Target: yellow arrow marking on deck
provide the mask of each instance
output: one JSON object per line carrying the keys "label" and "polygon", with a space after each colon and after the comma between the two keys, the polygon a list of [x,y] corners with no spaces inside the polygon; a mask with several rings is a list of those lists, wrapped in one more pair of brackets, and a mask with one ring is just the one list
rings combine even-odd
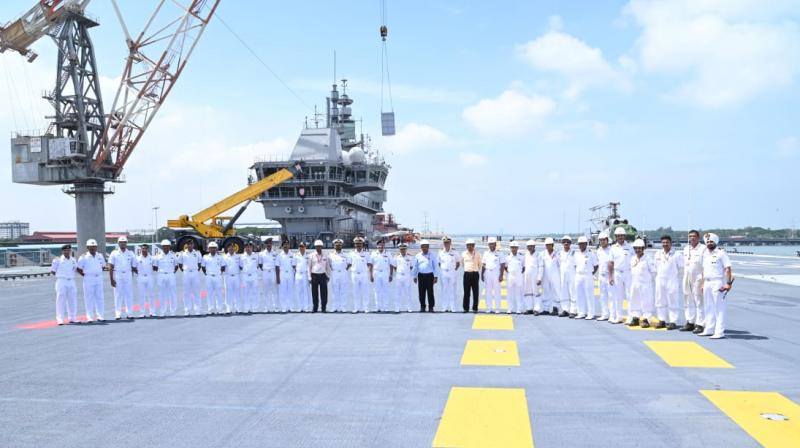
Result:
{"label": "yellow arrow marking on deck", "polygon": [[702,394],[764,447],[797,447],[800,442],[800,406],[781,394],[776,392],[728,391],[708,390],[700,390]]}
{"label": "yellow arrow marking on deck", "polygon": [[733,366],[710,351],[693,341],[644,341],[646,345],[670,366],[675,367],[698,368],[733,368]]}

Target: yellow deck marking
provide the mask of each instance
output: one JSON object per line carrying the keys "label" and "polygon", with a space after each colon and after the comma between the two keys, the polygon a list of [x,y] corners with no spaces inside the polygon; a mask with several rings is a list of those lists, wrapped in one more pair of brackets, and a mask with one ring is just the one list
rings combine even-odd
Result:
{"label": "yellow deck marking", "polygon": [[[501,299],[500,304],[500,309],[503,310],[507,310],[508,308],[508,303],[506,299]],[[479,302],[479,310],[484,310],[487,308],[485,299],[481,299]]]}
{"label": "yellow deck marking", "polygon": [[526,397],[524,389],[510,388],[475,388],[453,387],[450,392],[432,447],[499,447],[510,448],[523,447],[530,448],[534,446]]}
{"label": "yellow deck marking", "polygon": [[508,340],[468,340],[461,358],[461,365],[498,366],[520,366],[520,361],[516,341]]}
{"label": "yellow deck marking", "polygon": [[501,288],[501,297],[506,297],[507,295],[507,289],[505,288]]}
{"label": "yellow deck marking", "polygon": [[[701,393],[758,442],[765,447],[797,447],[800,442],[800,406],[778,392],[764,392],[701,390]],[[785,417],[789,420],[771,420],[764,418],[761,414],[779,414]]]}
{"label": "yellow deck marking", "polygon": [[[650,327],[648,328],[643,328],[639,326],[635,327],[630,327],[626,325],[625,326],[627,329],[635,331],[667,331],[666,328],[658,329],[654,328],[654,327],[659,321],[660,320],[654,318],[648,320]],[[641,322],[641,317],[640,320]]]}
{"label": "yellow deck marking", "polygon": [[710,351],[693,341],[644,341],[646,345],[671,367],[706,368],[733,368],[733,366]]}
{"label": "yellow deck marking", "polygon": [[472,327],[473,330],[513,330],[514,328],[513,320],[511,316],[483,315],[475,315]]}
{"label": "yellow deck marking", "polygon": [[628,299],[624,299],[623,302],[623,309],[625,310],[629,309]]}

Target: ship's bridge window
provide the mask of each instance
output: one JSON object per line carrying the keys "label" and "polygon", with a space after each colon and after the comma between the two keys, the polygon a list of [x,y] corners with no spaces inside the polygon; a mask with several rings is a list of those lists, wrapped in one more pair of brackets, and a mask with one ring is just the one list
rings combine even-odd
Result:
{"label": "ship's bridge window", "polygon": [[356,178],[355,176],[356,182],[362,182],[366,181],[366,171],[364,170],[360,170],[355,172]]}
{"label": "ship's bridge window", "polygon": [[330,167],[329,168],[329,175],[330,179],[335,180],[340,180],[342,176],[342,172],[341,168],[332,166]]}
{"label": "ship's bridge window", "polygon": [[291,187],[280,187],[280,197],[295,197],[295,188]]}
{"label": "ship's bridge window", "polygon": [[278,188],[272,188],[267,191],[268,197],[273,198],[280,197],[280,192]]}
{"label": "ship's bridge window", "polygon": [[328,186],[328,196],[332,197],[336,197],[337,195],[337,187],[333,186]]}
{"label": "ship's bridge window", "polygon": [[269,176],[277,172],[279,170],[276,168],[265,168],[263,169],[262,170],[262,178]]}
{"label": "ship's bridge window", "polygon": [[310,168],[310,178],[314,180],[324,180],[325,178],[325,171],[326,171],[324,166],[315,166]]}
{"label": "ship's bridge window", "polygon": [[320,197],[324,196],[324,187],[322,186],[312,186],[310,190],[310,197]]}
{"label": "ship's bridge window", "polygon": [[370,173],[370,181],[376,183],[378,183],[380,179],[380,172],[376,170],[371,170]]}

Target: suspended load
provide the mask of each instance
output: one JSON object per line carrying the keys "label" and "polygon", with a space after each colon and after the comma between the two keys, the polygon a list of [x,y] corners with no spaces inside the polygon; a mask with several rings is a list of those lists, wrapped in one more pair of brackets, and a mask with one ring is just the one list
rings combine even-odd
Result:
{"label": "suspended load", "polygon": [[[392,99],[387,39],[388,35],[388,28],[386,25],[386,0],[381,0],[381,14],[382,24],[379,30],[382,42],[382,60],[381,89],[381,120],[382,136],[388,136],[395,135],[395,117]],[[386,109],[385,92],[388,92],[388,110]]]}

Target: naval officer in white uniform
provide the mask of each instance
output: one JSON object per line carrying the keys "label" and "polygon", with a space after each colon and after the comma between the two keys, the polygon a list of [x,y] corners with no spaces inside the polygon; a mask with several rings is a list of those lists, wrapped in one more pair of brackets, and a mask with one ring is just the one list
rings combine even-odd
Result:
{"label": "naval officer in white uniform", "polygon": [[95,320],[100,321],[104,321],[104,293],[102,272],[106,265],[105,256],[97,252],[97,242],[93,239],[89,239],[86,243],[88,251],[79,258],[77,264],[77,272],[83,276],[83,283],[84,299],[87,322],[91,323]]}
{"label": "naval officer in white uniform", "polygon": [[703,292],[701,287],[703,270],[702,261],[702,256],[706,249],[706,246],[700,242],[700,233],[696,230],[690,230],[688,233],[688,240],[689,244],[683,249],[683,262],[684,266],[683,283],[683,290],[686,324],[679,331],[691,331],[698,334],[703,332],[704,318],[705,314],[704,307]]}
{"label": "naval officer in white uniform", "polygon": [[438,260],[441,274],[440,285],[440,296],[442,300],[442,307],[445,312],[455,312],[457,292],[457,272],[460,267],[460,256],[452,248],[452,241],[450,237],[446,236],[442,238],[443,247],[438,254]]}
{"label": "naval officer in white uniform", "polygon": [[120,320],[124,315],[129,319],[133,319],[133,273],[137,272],[138,265],[135,254],[127,248],[127,238],[123,236],[118,239],[118,249],[113,250],[110,256],[108,262],[110,281],[111,285],[114,290],[115,316],[115,320]]}
{"label": "naval officer in white uniform", "polygon": [[169,316],[175,316],[177,305],[177,296],[176,273],[179,268],[179,262],[178,257],[171,249],[171,242],[165,238],[161,243],[162,252],[153,258],[153,263],[154,269],[157,273],[157,281],[161,305],[159,316],[164,318],[169,308]]}
{"label": "naval officer in white uniform", "polygon": [[702,255],[703,271],[702,281],[705,309],[705,327],[700,336],[711,336],[711,339],[725,339],[726,317],[726,297],[732,286],[733,278],[731,262],[726,252],[718,247],[719,237],[713,233],[705,234],[706,250]]}
{"label": "naval officer in white uniform", "polygon": [[62,255],[52,260],[50,272],[56,277],[55,287],[56,295],[56,320],[59,325],[77,322],[77,292],[75,280],[75,275],[77,268],[77,260],[71,255],[71,247],[68,243],[67,245],[62,246]]}
{"label": "naval officer in white uniform", "polygon": [[157,315],[156,303],[155,280],[155,272],[153,268],[154,259],[149,253],[150,248],[148,244],[144,244],[140,246],[140,254],[136,257],[137,263],[137,279],[136,283],[140,305],[140,317],[153,317]]}

